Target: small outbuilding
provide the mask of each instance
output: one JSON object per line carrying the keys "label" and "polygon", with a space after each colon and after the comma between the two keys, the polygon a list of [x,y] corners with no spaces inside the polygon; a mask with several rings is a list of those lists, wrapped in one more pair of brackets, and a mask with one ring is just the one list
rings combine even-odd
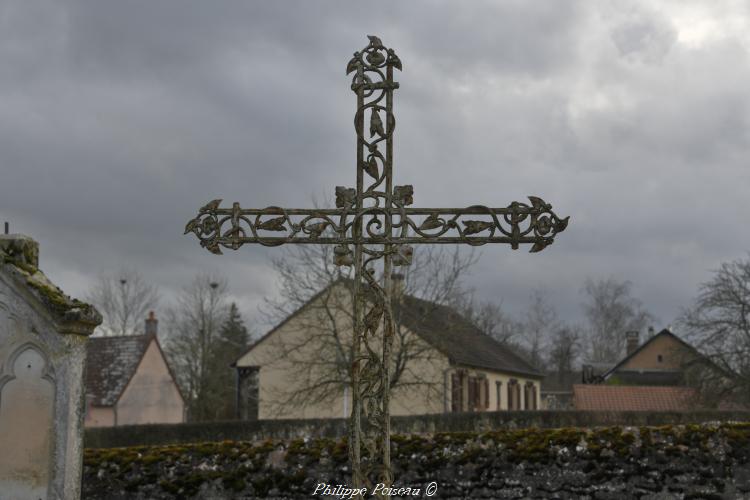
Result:
{"label": "small outbuilding", "polygon": [[87,345],[86,392],[86,410],[85,427],[97,427],[155,423],[184,423],[185,411],[184,399],[157,338],[157,321],[152,311],[146,321],[146,333],[142,335],[92,337]]}

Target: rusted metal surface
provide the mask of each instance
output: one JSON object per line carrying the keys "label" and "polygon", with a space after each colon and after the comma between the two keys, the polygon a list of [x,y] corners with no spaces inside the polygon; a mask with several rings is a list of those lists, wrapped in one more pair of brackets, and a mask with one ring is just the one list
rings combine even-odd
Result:
{"label": "rusted metal surface", "polygon": [[[515,202],[504,208],[477,206],[465,208],[413,208],[404,206],[394,194],[390,211],[383,207],[366,207],[356,210],[356,198],[335,209],[287,209],[276,207],[261,209],[241,209],[237,203],[234,208],[218,208],[219,200],[215,200],[201,209],[198,216],[187,225],[186,232],[195,232],[204,247],[217,254],[221,254],[221,247],[235,249],[247,243],[275,246],[286,243],[381,244],[429,244],[462,243],[481,245],[488,243],[509,243],[515,248],[522,244],[532,244],[531,252],[539,251],[553,242],[556,235],[565,229],[569,218],[560,219],[552,210],[551,206],[539,198],[530,196],[530,204]],[[359,238],[354,237],[354,225],[361,220],[365,230]],[[391,231],[386,231],[384,223],[391,219]],[[382,197],[384,192],[368,193]],[[476,216],[484,216],[479,221]]]}
{"label": "rusted metal surface", "polygon": [[[394,324],[390,304],[390,282],[392,267],[411,264],[413,244],[470,244],[505,243],[516,249],[523,244],[529,244],[531,253],[543,250],[566,228],[569,218],[559,218],[541,198],[529,196],[529,203],[514,202],[502,209],[478,205],[466,208],[412,208],[414,192],[412,185],[394,186],[392,177],[394,128],[393,93],[400,85],[393,80],[393,71],[402,69],[401,61],[392,49],[386,48],[377,36],[369,36],[369,45],[354,54],[345,71],[352,76],[351,89],[355,92],[357,101],[354,123],[357,140],[356,188],[336,186],[336,209],[288,209],[274,206],[261,209],[245,209],[235,202],[231,208],[220,208],[221,200],[214,200],[200,209],[198,215],[187,224],[185,233],[194,232],[203,247],[216,254],[222,254],[221,247],[235,250],[248,243],[275,246],[285,244],[333,244],[336,265],[355,266],[353,360],[351,377],[353,405],[350,420],[349,448],[353,487],[372,487],[376,481],[391,485],[393,480],[390,464],[389,361]],[[382,263],[383,277],[375,277],[374,265]]]}

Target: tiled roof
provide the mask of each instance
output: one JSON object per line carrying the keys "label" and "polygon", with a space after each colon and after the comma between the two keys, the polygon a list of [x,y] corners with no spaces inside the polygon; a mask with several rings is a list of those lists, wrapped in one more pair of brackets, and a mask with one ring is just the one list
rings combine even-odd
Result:
{"label": "tiled roof", "polygon": [[683,387],[651,386],[621,386],[599,385],[581,385],[575,384],[573,387],[574,399],[575,410],[621,411],[681,411],[693,409],[697,398],[697,393],[693,388]]}
{"label": "tiled roof", "polygon": [[445,354],[455,364],[506,372],[510,372],[542,378],[542,374],[512,350],[484,333],[476,326],[450,307],[423,300],[404,294],[400,303],[394,301],[394,315],[404,326],[418,335],[434,347]]}
{"label": "tiled roof", "polygon": [[150,343],[155,338],[151,335],[140,335],[136,336],[98,337],[91,337],[87,343],[87,354],[85,378],[85,388],[87,397],[93,406],[114,406],[135,372]]}

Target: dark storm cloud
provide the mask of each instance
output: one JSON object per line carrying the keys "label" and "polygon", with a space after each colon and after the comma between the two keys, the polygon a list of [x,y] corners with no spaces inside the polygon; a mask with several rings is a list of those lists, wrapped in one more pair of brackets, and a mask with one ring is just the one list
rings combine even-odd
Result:
{"label": "dark storm cloud", "polygon": [[99,271],[135,265],[170,295],[200,270],[213,270],[231,277],[229,285],[246,314],[254,316],[257,302],[276,291],[268,257],[277,251],[249,247],[217,259],[181,233],[186,221],[209,199],[241,200],[243,206],[310,206],[312,197],[330,199],[334,186],[354,184],[353,96],[343,69],[352,52],[366,45],[365,34],[378,34],[405,62],[396,99],[396,180],[414,184],[417,205],[457,206],[479,203],[502,206],[531,194],[541,196],[573,222],[552,247],[537,255],[483,246],[481,262],[467,278],[483,298],[502,301],[511,312],[520,313],[533,288],[544,288],[565,319],[578,320],[583,279],[611,276],[634,281],[634,291],[664,324],[669,323],[721,261],[742,257],[750,245],[744,222],[750,183],[747,167],[750,110],[747,11],[711,10],[709,3],[674,3],[655,8],[646,3],[512,2],[383,2],[367,9],[365,4],[324,2],[48,2],[33,0],[0,6],[0,213],[17,229],[41,241],[43,268],[66,290],[82,296]]}

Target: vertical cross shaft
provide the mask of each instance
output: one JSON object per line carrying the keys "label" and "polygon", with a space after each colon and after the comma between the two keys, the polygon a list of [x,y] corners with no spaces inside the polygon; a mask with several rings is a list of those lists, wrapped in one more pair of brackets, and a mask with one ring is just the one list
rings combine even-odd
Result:
{"label": "vertical cross shaft", "polygon": [[[355,252],[354,315],[355,327],[353,343],[352,386],[352,407],[349,449],[352,466],[353,487],[372,487],[371,480],[374,472],[382,483],[389,485],[393,482],[390,464],[390,416],[389,411],[390,379],[390,354],[393,330],[390,297],[390,286],[393,244],[384,242],[381,249],[365,248],[362,238],[362,219],[360,215],[355,221],[353,229]],[[352,88],[357,97],[357,110],[355,116],[355,128],[357,135],[357,162],[356,213],[360,214],[371,206],[379,207],[384,220],[384,234],[390,236],[393,228],[392,205],[393,181],[392,176],[394,119],[393,114],[393,90],[399,86],[393,82],[393,67],[401,68],[401,64],[393,50],[386,50],[378,37],[370,36],[370,44],[362,51],[356,52],[347,67],[347,74],[354,72]],[[377,285],[368,266],[377,259],[383,259],[383,285]],[[381,314],[385,322],[382,328],[380,357],[370,345],[379,328]],[[365,324],[364,311],[365,307],[364,296],[370,292],[376,294],[373,307],[368,314],[369,324]],[[368,110],[370,114],[369,138],[366,134],[365,122]],[[368,457],[362,461],[363,440]],[[385,124],[379,115],[385,111]],[[385,149],[384,154],[379,148],[383,142]],[[365,173],[369,177],[365,186]]]}

